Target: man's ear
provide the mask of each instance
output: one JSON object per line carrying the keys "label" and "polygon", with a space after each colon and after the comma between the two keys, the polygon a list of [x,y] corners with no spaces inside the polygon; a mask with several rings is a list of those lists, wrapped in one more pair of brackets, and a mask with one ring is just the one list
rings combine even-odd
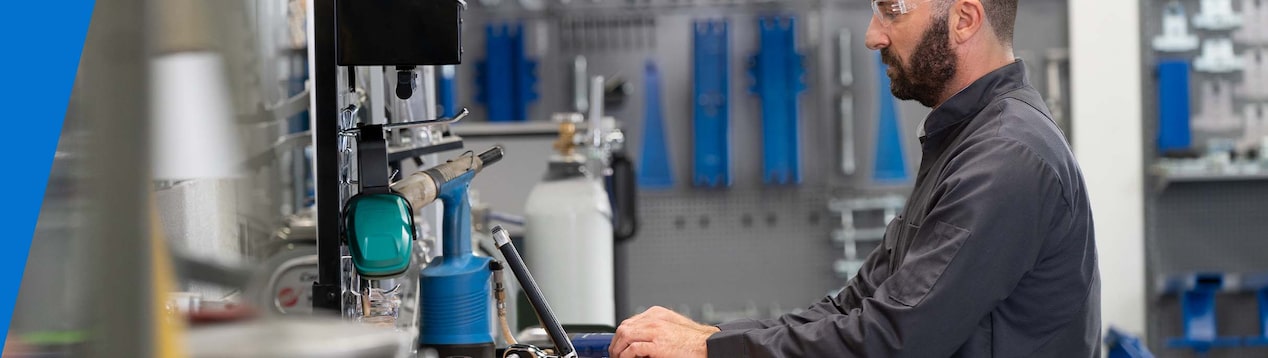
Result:
{"label": "man's ear", "polygon": [[955,0],[950,8],[949,18],[949,22],[951,41],[958,44],[967,42],[988,26],[986,22],[986,17],[984,8],[980,0]]}

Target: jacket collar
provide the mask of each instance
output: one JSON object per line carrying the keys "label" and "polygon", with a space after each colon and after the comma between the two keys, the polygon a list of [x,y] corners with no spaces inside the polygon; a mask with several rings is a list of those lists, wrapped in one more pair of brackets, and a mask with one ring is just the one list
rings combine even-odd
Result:
{"label": "jacket collar", "polygon": [[996,98],[1010,92],[1029,85],[1025,67],[1021,59],[988,73],[954,95],[931,112],[922,123],[923,134],[919,138],[927,150],[931,145],[935,146],[942,141],[952,132],[947,130],[962,122],[975,116]]}

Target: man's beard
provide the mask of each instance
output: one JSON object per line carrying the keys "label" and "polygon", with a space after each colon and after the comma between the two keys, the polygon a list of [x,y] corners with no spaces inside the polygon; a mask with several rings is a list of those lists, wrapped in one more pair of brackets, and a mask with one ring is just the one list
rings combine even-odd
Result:
{"label": "man's beard", "polygon": [[939,104],[939,100],[949,85],[956,72],[956,59],[949,46],[948,19],[945,17],[935,21],[924,33],[909,61],[905,64],[887,48],[881,50],[883,62],[892,68],[894,72],[891,78],[891,92],[897,98],[904,100],[915,100],[927,107],[931,108]]}

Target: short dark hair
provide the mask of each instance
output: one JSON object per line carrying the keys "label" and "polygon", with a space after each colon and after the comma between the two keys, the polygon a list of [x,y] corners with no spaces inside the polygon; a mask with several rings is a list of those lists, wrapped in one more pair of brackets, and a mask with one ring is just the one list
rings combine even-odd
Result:
{"label": "short dark hair", "polygon": [[[996,37],[1002,42],[1011,44],[1014,36],[1015,23],[1018,5],[1019,0],[981,0],[988,21],[993,27]],[[942,16],[946,16],[945,13],[954,0],[942,0],[939,9]]]}
{"label": "short dark hair", "polygon": [[1011,44],[1013,40],[1018,4],[1018,0],[983,0],[984,6],[988,20],[994,29],[996,35],[1002,42]]}

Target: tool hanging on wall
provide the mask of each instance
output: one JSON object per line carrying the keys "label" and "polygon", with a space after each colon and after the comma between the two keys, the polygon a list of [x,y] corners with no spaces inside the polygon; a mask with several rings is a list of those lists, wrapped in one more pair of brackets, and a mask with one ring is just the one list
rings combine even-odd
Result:
{"label": "tool hanging on wall", "polygon": [[1208,39],[1203,42],[1201,55],[1195,59],[1193,66],[1195,70],[1202,72],[1215,73],[1225,73],[1234,72],[1242,69],[1244,65],[1241,58],[1239,58],[1235,55],[1233,41],[1229,38],[1213,38]]}
{"label": "tool hanging on wall", "polygon": [[839,76],[840,84],[846,89],[840,98],[839,107],[841,119],[842,171],[844,175],[852,175],[856,172],[855,146],[854,111],[852,87],[854,81],[852,60],[851,33],[849,29],[841,28],[838,34],[839,66]]}
{"label": "tool hanging on wall", "polygon": [[638,173],[638,185],[643,188],[668,188],[673,186],[673,175],[665,139],[663,120],[663,112],[661,102],[661,79],[655,62],[648,60],[645,66],[644,78],[644,87],[645,91],[644,104],[643,138]]}
{"label": "tool hanging on wall", "polygon": [[1241,0],[1241,9],[1245,21],[1242,27],[1233,33],[1233,38],[1241,44],[1250,45],[1268,45],[1268,3],[1265,3],[1261,0]]}
{"label": "tool hanging on wall", "polygon": [[791,16],[758,17],[760,47],[758,54],[753,57],[750,72],[755,84],[750,90],[761,99],[763,146],[763,180],[766,184],[791,185],[801,183],[798,111],[798,94],[806,89],[803,79],[804,72],[803,56],[796,52],[796,18]]}
{"label": "tool hanging on wall", "polygon": [[1184,60],[1162,61],[1158,67],[1159,107],[1158,152],[1162,154],[1172,151],[1180,151],[1187,150],[1191,147],[1190,108],[1190,96],[1189,63]]}
{"label": "tool hanging on wall", "polygon": [[1201,29],[1218,31],[1225,30],[1230,30],[1242,25],[1242,17],[1238,14],[1234,13],[1232,5],[1232,0],[1202,0],[1200,13],[1193,18],[1194,27]]}
{"label": "tool hanging on wall", "polygon": [[1188,31],[1188,20],[1185,8],[1179,1],[1173,0],[1166,5],[1162,17],[1163,34],[1156,37],[1152,40],[1153,48],[1158,51],[1169,52],[1182,52],[1191,51],[1197,48],[1199,44],[1199,37]]}
{"label": "tool hanging on wall", "polygon": [[1224,289],[1224,276],[1220,274],[1196,274],[1191,278],[1181,296],[1182,308],[1184,319],[1184,337],[1169,338],[1167,346],[1171,348],[1187,348],[1199,354],[1204,354],[1214,348],[1234,347],[1240,345],[1240,339],[1236,337],[1222,337],[1217,334],[1216,306],[1216,296],[1218,292]]}
{"label": "tool hanging on wall", "polygon": [[887,74],[887,69],[878,52],[874,57],[877,64],[878,93],[878,132],[876,144],[873,179],[878,182],[900,182],[908,180],[908,175],[903,152],[901,133],[898,120],[896,99],[892,96],[890,80]]}
{"label": "tool hanging on wall", "polygon": [[486,26],[486,60],[477,64],[477,82],[480,86],[477,97],[478,101],[486,105],[489,122],[519,122],[528,120],[528,106],[539,98],[534,88],[537,82],[536,73],[537,63],[527,57],[525,46],[525,32],[523,23],[512,24],[491,24]]}
{"label": "tool hanging on wall", "polygon": [[1225,132],[1237,129],[1241,124],[1240,119],[1233,109],[1233,95],[1228,82],[1221,80],[1205,81],[1201,88],[1200,111],[1192,117],[1191,125],[1193,129],[1205,132]]}
{"label": "tool hanging on wall", "polygon": [[439,66],[441,75],[437,77],[437,98],[441,108],[440,115],[447,118],[451,118],[457,115],[458,111],[456,87],[456,66],[452,65]]}
{"label": "tool hanging on wall", "polygon": [[1256,101],[1268,101],[1268,49],[1261,48],[1246,51],[1244,59],[1243,79],[1240,85],[1235,89],[1235,93],[1242,99]]}
{"label": "tool hanging on wall", "polygon": [[709,187],[727,187],[731,185],[729,162],[729,63],[728,59],[729,47],[729,22],[723,19],[693,21],[694,69],[694,123],[693,127],[694,143],[693,182],[696,186]]}

